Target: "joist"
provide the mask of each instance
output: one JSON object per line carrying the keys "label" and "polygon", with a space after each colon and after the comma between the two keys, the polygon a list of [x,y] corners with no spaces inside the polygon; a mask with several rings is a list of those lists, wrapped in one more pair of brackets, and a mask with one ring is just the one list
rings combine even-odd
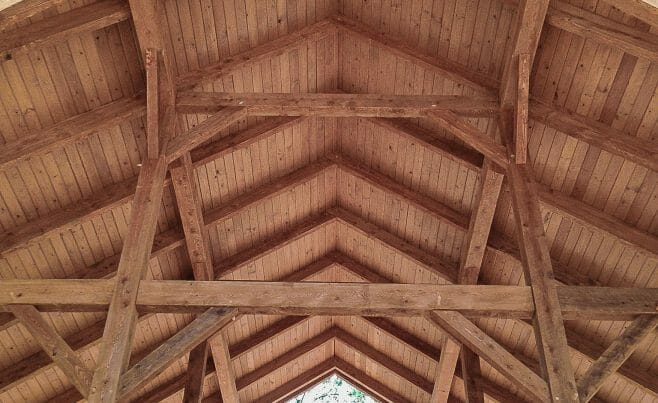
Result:
{"label": "joist", "polygon": [[479,186],[475,198],[475,204],[470,217],[468,230],[466,234],[465,246],[462,250],[462,254],[458,276],[458,282],[461,284],[476,284],[481,268],[490,233],[494,215],[499,195],[502,187],[503,175],[491,167],[489,162],[485,160],[484,164],[480,172],[479,181]]}
{"label": "joist", "polygon": [[177,99],[177,111],[184,113],[212,113],[226,107],[244,107],[249,110],[249,114],[259,116],[282,116],[367,117],[423,117],[428,111],[443,110],[451,110],[457,113],[474,116],[491,116],[497,113],[498,105],[495,99],[484,96],[476,97],[449,95],[394,95],[376,94],[286,93],[229,93],[196,91],[198,92],[182,92]]}
{"label": "joist", "polygon": [[[28,223],[7,233],[0,234],[0,253],[8,253],[21,247],[25,247],[36,243],[46,238],[71,228],[128,202],[133,199],[136,182],[136,178],[131,178],[104,188],[103,191],[81,200],[71,206],[51,213]],[[221,157],[228,153],[240,150],[261,139],[286,128],[299,121],[299,118],[282,118],[269,120],[248,127],[230,136],[210,143],[202,149],[197,148],[191,152],[192,167],[196,169],[208,162]],[[208,124],[190,134],[194,137],[196,132],[201,136],[212,136],[214,132],[212,128],[217,126]],[[164,183],[168,185],[171,181],[167,179]],[[203,127],[210,129],[206,131]]]}
{"label": "joist", "polygon": [[386,368],[410,384],[429,395],[432,393],[432,382],[420,376],[412,370],[408,368],[404,365],[392,359],[382,352],[376,349],[366,342],[358,338],[346,331],[340,328],[335,328],[335,336],[337,340],[352,349],[359,352],[367,357],[371,360]]}
{"label": "joist", "polygon": [[220,62],[183,74],[177,78],[177,87],[182,90],[188,90],[199,84],[215,81],[236,71],[242,68],[251,66],[258,63],[280,55],[298,47],[321,40],[329,35],[331,26],[328,20],[322,20],[318,22],[263,44],[222,59]]}
{"label": "joist", "polygon": [[42,316],[40,312],[32,306],[26,305],[17,305],[9,308],[9,310],[21,323],[27,329],[37,342],[48,355],[57,365],[74,387],[84,396],[88,395],[92,377],[92,372],[76,353],[47,321]]}
{"label": "joist", "polygon": [[130,18],[130,11],[128,6],[125,2],[118,0],[107,0],[73,9],[73,10],[45,19],[38,22],[3,33],[3,40],[0,46],[0,59],[5,60],[11,60],[18,55],[60,42],[83,33],[100,29]]}
{"label": "joist", "polygon": [[[584,116],[572,114],[554,105],[549,105],[539,100],[531,99],[529,111],[530,117],[543,123],[579,140],[600,148],[610,153],[635,162],[658,172],[658,149],[654,142],[632,136],[626,135],[611,127]],[[490,77],[485,80],[472,78],[468,79],[470,71],[463,72],[463,68],[446,68],[436,65],[438,59],[426,57],[417,49],[412,48],[389,36],[372,34],[368,36],[374,46],[377,46],[410,62],[427,69],[444,75],[450,73],[459,76],[463,80],[468,80],[465,84],[477,89],[491,90],[500,87],[500,82]],[[369,30],[366,26],[360,23],[352,21],[349,25],[355,27],[359,30]],[[344,31],[358,36],[354,29]],[[614,136],[617,132],[621,137]]]}
{"label": "joist", "polygon": [[623,332],[589,368],[585,373],[578,381],[578,389],[581,402],[587,402],[591,400],[609,376],[615,372],[630,356],[639,346],[644,340],[648,336],[653,333],[654,329],[658,326],[658,316],[640,316],[632,322]]}
{"label": "joist", "polygon": [[447,337],[442,344],[440,358],[430,402],[435,403],[446,403],[449,397],[458,360],[461,348],[461,344],[458,343]]}
{"label": "joist", "polygon": [[432,110],[426,114],[432,121],[451,133],[482,154],[498,166],[500,170],[504,170],[509,163],[509,159],[505,156],[503,146],[499,144],[473,126],[462,119],[451,111],[436,111]]}
{"label": "joist", "polygon": [[456,312],[433,312],[428,314],[428,318],[446,332],[456,342],[461,343],[479,355],[498,371],[505,375],[519,388],[540,401],[546,401],[549,396],[549,389],[544,381],[485,333],[474,324]]}
{"label": "joist", "polygon": [[247,109],[242,107],[227,107],[221,109],[198,125],[187,132],[175,137],[167,146],[166,151],[167,162],[171,162],[179,158],[185,153],[190,151],[199,145],[233,124],[247,117]]}
{"label": "joist", "polygon": [[578,400],[574,374],[571,364],[560,303],[554,279],[554,275],[538,199],[529,168],[525,165],[510,164],[507,172],[511,189],[517,235],[520,248],[526,283],[531,287],[536,310],[533,318],[535,334],[542,365],[542,372],[547,378],[552,400],[574,402]]}
{"label": "joist", "polygon": [[655,27],[658,26],[658,8],[650,3],[650,1],[644,0],[603,0],[608,3],[627,14],[635,17],[640,20],[645,22]]}
{"label": "joist", "polygon": [[480,359],[478,355],[468,348],[462,347],[460,355],[462,375],[467,403],[484,403],[484,388],[481,370]]}
{"label": "joist", "polygon": [[4,31],[10,28],[14,24],[24,21],[34,15],[63,3],[66,0],[24,0],[20,1],[15,1],[10,5],[0,11],[0,31]]}
{"label": "joist", "polygon": [[385,34],[373,29],[366,25],[343,15],[336,15],[329,19],[338,29],[354,37],[359,38],[368,42],[374,46],[385,49],[397,56],[408,59],[412,58],[416,64],[423,68],[431,70],[440,70],[442,75],[453,81],[481,91],[483,87],[487,90],[483,92],[494,94],[493,89],[497,87],[497,83],[491,76],[470,70],[461,64],[453,61],[447,58],[438,58],[430,57],[419,51],[398,38],[391,35]]}
{"label": "joist", "polygon": [[92,134],[115,126],[123,122],[143,116],[146,110],[144,94],[139,93],[131,97],[125,97],[71,117],[22,137],[4,144],[0,151],[0,169],[5,169],[19,162],[37,156],[41,156],[87,138]]}
{"label": "joist", "polygon": [[[142,280],[135,301],[139,312],[202,312],[211,307],[236,307],[242,312],[272,314],[317,315],[420,315],[433,310],[458,310],[473,316],[495,316],[529,319],[535,311],[530,286],[475,285],[383,284],[342,283],[329,287],[329,283],[246,281],[219,280],[214,281],[164,280]],[[102,310],[108,306],[112,297],[111,285],[115,280],[5,280],[0,287],[0,305],[34,304],[44,311],[93,311]],[[556,286],[555,291],[564,316],[567,320],[600,318],[611,320],[624,320],[641,314],[656,315],[655,307],[658,303],[658,288],[645,288]],[[307,295],[318,295],[317,300],[308,300]]]}
{"label": "joist", "polygon": [[229,308],[215,308],[207,311],[197,317],[190,323],[136,364],[122,375],[118,393],[119,399],[132,399],[138,388],[150,381],[175,361],[227,325],[235,318],[237,310]]}
{"label": "joist", "polygon": [[208,343],[211,351],[215,366],[217,378],[223,401],[229,403],[239,403],[238,390],[236,386],[236,381],[235,374],[229,351],[229,347],[224,334],[221,332],[211,338]]}
{"label": "joist", "polygon": [[517,68],[519,55],[523,54],[527,55],[529,67],[532,67],[537,50],[541,34],[549,4],[549,0],[520,0],[517,8],[516,25],[512,29],[512,34],[511,51],[506,54],[502,77],[499,92],[499,97],[503,108],[511,107],[514,101],[517,85]]}
{"label": "joist", "polygon": [[558,130],[576,139],[584,142],[610,153],[621,157],[645,167],[658,172],[658,145],[654,142],[641,138],[629,135],[621,131],[589,118],[572,113],[564,109],[548,104],[540,99],[531,99],[529,112],[531,118],[543,124]]}
{"label": "joist", "polygon": [[[170,169],[174,191],[183,229],[189,259],[192,266],[194,280],[211,281],[214,277],[212,261],[208,239],[208,234],[205,227],[201,202],[197,196],[196,179],[193,175],[192,159],[188,151],[178,160],[173,163]],[[189,403],[198,403],[202,396],[206,364],[209,349],[207,341],[204,339],[189,352],[186,387],[184,393],[184,402]],[[212,313],[210,309],[199,317]]]}
{"label": "joist", "polygon": [[119,263],[115,280],[111,280],[107,290],[113,290],[104,332],[103,341],[98,360],[99,365],[95,371],[88,399],[91,403],[115,401],[118,390],[120,376],[128,361],[130,354],[130,347],[137,319],[135,304],[140,281],[146,272],[155,234],[167,164],[164,156],[154,160],[146,160],[143,164],[137,184],[129,225]]}
{"label": "joist", "polygon": [[[629,225],[620,220],[601,212],[581,201],[548,189],[540,184],[536,184],[538,194],[543,206],[556,211],[561,214],[567,214],[576,219],[584,225],[595,231],[603,231],[613,236],[631,247],[640,247],[653,254],[658,254],[658,249],[655,245],[658,241],[657,237]],[[406,136],[411,136],[425,146],[443,154],[445,152],[431,143],[426,142],[431,134],[426,132],[422,137],[414,134],[415,128],[408,125],[386,125],[390,129],[395,130]],[[462,152],[453,156],[461,161],[470,169],[478,169],[474,163],[478,160],[476,156],[467,157]],[[500,147],[492,150],[500,161],[505,158]]]}
{"label": "joist", "polygon": [[[612,48],[620,49],[635,56],[654,62],[658,62],[658,36],[650,32],[642,31],[564,2],[557,2],[549,8],[547,16],[547,23],[558,28],[592,40]],[[629,4],[634,0],[628,0]]]}

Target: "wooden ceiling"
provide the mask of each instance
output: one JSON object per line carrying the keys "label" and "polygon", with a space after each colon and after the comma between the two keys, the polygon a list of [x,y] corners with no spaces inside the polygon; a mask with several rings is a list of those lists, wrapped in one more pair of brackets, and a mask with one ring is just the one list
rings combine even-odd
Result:
{"label": "wooden ceiling", "polygon": [[658,394],[658,10],[639,0],[53,0],[23,0],[0,12],[0,378],[0,402],[138,401],[275,402],[291,396],[335,372],[381,401],[397,402],[566,401],[657,402]]}

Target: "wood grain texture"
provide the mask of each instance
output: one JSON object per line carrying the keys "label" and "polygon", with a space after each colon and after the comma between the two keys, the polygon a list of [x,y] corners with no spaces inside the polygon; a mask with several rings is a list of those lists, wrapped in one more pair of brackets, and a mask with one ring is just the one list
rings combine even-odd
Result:
{"label": "wood grain texture", "polygon": [[72,10],[24,27],[3,33],[3,41],[0,47],[0,59],[5,60],[10,60],[23,53],[66,40],[81,33],[100,29],[125,20],[130,17],[130,11],[126,3],[118,0],[108,0],[81,7]]}
{"label": "wood grain texture", "polygon": [[135,303],[140,282],[146,272],[156,230],[157,219],[159,215],[166,169],[166,161],[163,156],[157,159],[145,161],[137,183],[129,229],[124,240],[124,245],[118,267],[114,289],[103,336],[103,344],[98,360],[99,364],[94,374],[88,400],[92,402],[114,401],[118,391],[120,376],[128,361],[131,351],[130,347],[137,319]]}
{"label": "wood grain texture", "polygon": [[606,350],[592,365],[578,381],[578,389],[581,401],[586,402],[590,401],[603,384],[608,377],[615,372],[623,363],[639,346],[645,338],[651,334],[658,324],[658,316],[640,316],[632,322],[624,331]]}

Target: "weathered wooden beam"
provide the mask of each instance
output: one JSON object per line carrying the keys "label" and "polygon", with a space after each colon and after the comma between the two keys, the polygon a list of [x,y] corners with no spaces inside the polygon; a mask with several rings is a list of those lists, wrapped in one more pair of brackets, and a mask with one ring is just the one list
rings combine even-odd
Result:
{"label": "weathered wooden beam", "polygon": [[491,226],[503,180],[503,175],[496,171],[486,159],[479,175],[479,186],[475,198],[475,202],[469,222],[469,227],[466,235],[465,246],[462,250],[462,254],[458,276],[458,282],[461,284],[476,284],[478,279],[491,230]]}
{"label": "weathered wooden beam", "polygon": [[593,365],[589,367],[585,374],[578,381],[578,389],[581,402],[587,402],[591,400],[609,376],[613,374],[631,355],[648,335],[652,334],[658,323],[658,316],[640,316],[631,323],[623,332],[606,350]]}
{"label": "weathered wooden beam", "polygon": [[[516,66],[516,92],[514,95],[513,107],[514,113],[514,128],[513,132],[514,148],[514,152],[510,157],[516,164],[524,164],[527,162],[528,146],[528,131],[529,109],[529,98],[530,76],[531,72],[530,67],[530,56],[526,53],[522,53],[518,55],[518,62]],[[505,117],[500,118],[505,120]]]}
{"label": "weathered wooden beam", "polygon": [[[344,283],[337,284],[320,282],[309,283],[301,282],[235,281],[143,280],[135,297],[136,309],[141,312],[186,312],[199,313],[213,307],[235,307],[246,313],[308,315],[421,315],[428,311],[460,311],[470,316],[530,318],[535,314],[530,286],[489,285],[385,284]],[[44,311],[96,311],[106,309],[112,298],[111,286],[115,280],[5,280],[0,286],[0,305],[35,305]],[[658,288],[585,287],[557,285],[554,290],[566,320],[602,318],[606,320],[625,320],[636,315],[658,315],[654,308],[658,305]],[[315,299],[309,300],[307,295],[317,295]]]}
{"label": "weathered wooden beam", "polygon": [[229,308],[212,308],[200,315],[136,364],[122,375],[118,393],[119,399],[129,400],[136,397],[135,393],[142,386],[158,375],[171,364],[230,323],[237,314],[237,310]]}
{"label": "weathered wooden beam", "polygon": [[494,368],[509,378],[519,388],[540,401],[546,401],[550,395],[547,385],[542,379],[489,336],[466,318],[455,312],[433,312],[428,315],[428,319],[437,325],[448,335],[456,341],[466,346],[488,362]]}
{"label": "weathered wooden beam", "polygon": [[433,390],[430,400],[433,403],[447,403],[450,393],[461,348],[461,344],[454,341],[448,337],[445,337],[443,342]]}
{"label": "weathered wooden beam", "polygon": [[207,232],[204,219],[201,202],[198,197],[193,172],[192,160],[189,153],[185,153],[180,159],[174,162],[170,168],[171,177],[184,235],[189,257],[195,280],[209,281],[214,278],[213,268]]}
{"label": "weathered wooden beam", "polygon": [[467,403],[484,403],[484,386],[482,380],[481,368],[480,363],[480,359],[478,355],[468,348],[462,346],[460,355],[462,375]]}
{"label": "weathered wooden beam", "polygon": [[503,170],[508,166],[509,160],[505,154],[505,150],[503,146],[497,143],[491,138],[479,130],[474,126],[463,120],[452,111],[430,111],[426,114],[432,121],[451,133],[482,154]]}
{"label": "weathered wooden beam", "polygon": [[66,0],[20,0],[22,1],[17,1],[5,8],[0,11],[0,31],[5,31],[13,24],[23,21],[43,11],[61,4]]}
{"label": "weathered wooden beam", "polygon": [[11,60],[17,55],[59,42],[66,40],[82,33],[101,29],[125,20],[130,17],[130,10],[125,2],[118,0],[108,0],[76,8],[70,11],[3,33],[3,40],[0,46],[0,58],[4,60]]}
{"label": "weathered wooden beam", "polygon": [[[654,62],[658,62],[658,36],[646,31],[641,31],[637,29],[567,3],[561,1],[551,5],[547,17],[547,23],[558,28],[592,40],[609,47],[619,49],[638,57]],[[632,1],[625,0],[626,3],[632,3]]]}
{"label": "weathered wooden beam", "polygon": [[84,396],[88,395],[93,373],[84,363],[77,354],[66,342],[49,323],[45,321],[40,312],[32,306],[28,305],[17,305],[9,308],[10,312],[18,319],[47,354],[57,365],[74,387]]}
{"label": "weathered wooden beam", "polygon": [[497,101],[491,97],[476,97],[445,95],[410,95],[303,93],[232,93],[210,92],[182,92],[177,99],[177,110],[182,113],[212,113],[227,107],[248,107],[249,114],[261,116],[318,116],[351,117],[355,116],[368,117],[421,117],[429,111],[442,110],[452,110],[461,114],[477,116],[493,116],[499,111]]}
{"label": "weathered wooden beam", "polygon": [[215,366],[217,378],[221,393],[222,400],[227,403],[239,403],[240,401],[238,394],[238,390],[236,386],[236,380],[234,370],[229,351],[229,347],[224,334],[220,332],[213,337],[208,341]]}
{"label": "weathered wooden beam", "polygon": [[[193,275],[195,280],[208,281],[212,280],[214,276],[212,261],[208,239],[208,234],[204,222],[201,202],[197,195],[191,157],[188,151],[170,166],[171,177],[185,238],[188,255],[192,268]],[[209,350],[207,342],[203,340],[199,345],[192,349],[189,353],[186,387],[184,393],[184,401],[198,403],[202,397],[203,383],[205,376],[205,369]]]}
{"label": "weathered wooden beam", "polygon": [[610,4],[627,14],[635,17],[638,19],[656,27],[658,27],[658,8],[646,0],[604,0],[605,2]]}
{"label": "weathered wooden beam", "polygon": [[571,402],[579,401],[564,327],[564,320],[561,310],[550,255],[537,195],[529,168],[525,165],[510,164],[507,171],[511,189],[518,240],[520,247],[526,282],[532,289],[533,300],[536,308],[533,320],[538,348],[541,359],[543,373],[548,382],[552,400]]}
{"label": "weathered wooden beam", "polygon": [[207,365],[207,361],[209,356],[209,346],[206,340],[192,349],[188,355],[188,362],[185,374],[186,382],[184,387],[183,398],[183,403],[200,403],[203,397],[203,389]]}
{"label": "weathered wooden beam", "polygon": [[531,118],[546,125],[562,132],[576,139],[638,164],[654,171],[658,171],[658,146],[655,142],[626,134],[621,131],[587,117],[578,115],[538,99],[531,99],[529,112]]}
{"label": "weathered wooden beam", "polygon": [[511,108],[514,102],[517,85],[517,68],[519,55],[523,54],[527,55],[530,68],[532,67],[549,4],[549,0],[520,0],[517,13],[516,25],[513,29],[512,44],[510,55],[506,55],[505,60],[499,93],[502,108]]}
{"label": "weathered wooden beam", "polygon": [[117,272],[116,280],[111,281],[110,289],[114,289],[106,321],[103,342],[98,359],[98,366],[95,372],[88,398],[90,403],[114,401],[118,390],[120,376],[128,362],[133,334],[137,321],[137,314],[135,304],[140,281],[146,272],[156,230],[167,164],[164,156],[154,160],[146,160],[143,164],[139,177],[133,203],[131,215]]}
{"label": "weathered wooden beam", "polygon": [[247,109],[242,107],[227,107],[221,109],[216,113],[193,128],[184,134],[177,136],[168,143],[166,151],[167,161],[172,162],[210,138],[235,123],[247,117]]}

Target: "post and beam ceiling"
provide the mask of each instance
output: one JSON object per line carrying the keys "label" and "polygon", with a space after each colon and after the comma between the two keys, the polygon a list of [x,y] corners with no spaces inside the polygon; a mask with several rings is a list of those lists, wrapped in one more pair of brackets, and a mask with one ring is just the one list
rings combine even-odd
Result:
{"label": "post and beam ceiling", "polygon": [[[0,56],[6,60],[132,19],[145,76],[145,91],[94,108],[2,145],[0,170],[8,170],[25,161],[61,149],[128,120],[146,118],[146,152],[137,177],[120,182],[70,208],[34,220],[0,237],[0,257],[27,247],[131,202],[122,251],[89,268],[82,278],[4,280],[0,285],[0,329],[20,322],[46,352],[46,359],[37,354],[0,384],[1,392],[53,361],[73,385],[58,400],[81,396],[94,403],[138,398],[146,400],[163,398],[162,390],[140,397],[141,388],[185,354],[190,364],[187,373],[162,389],[167,392],[182,391],[185,402],[201,402],[208,377],[215,377],[225,401],[240,401],[239,391],[323,346],[340,344],[385,368],[434,402],[452,401],[453,378],[462,381],[467,402],[515,399],[512,393],[486,379],[481,364],[486,362],[526,394],[538,400],[590,401],[613,372],[651,392],[658,393],[656,382],[624,362],[657,327],[658,289],[590,286],[586,277],[573,274],[550,254],[541,208],[556,212],[654,257],[658,255],[658,238],[575,199],[537,184],[528,160],[528,126],[530,118],[649,170],[658,171],[658,147],[655,142],[630,136],[584,116],[575,114],[530,96],[530,76],[544,24],[602,43],[653,62],[658,61],[658,37],[560,1],[504,0],[517,9],[501,80],[473,71],[451,61],[432,59],[400,40],[338,14],[205,67],[175,77],[175,61],[165,45],[171,40],[157,22],[166,16],[161,2],[103,0],[4,33]],[[332,153],[235,198],[231,203],[205,211],[196,185],[195,169],[295,125],[317,118],[362,118],[476,171],[479,177],[473,211],[469,217],[376,171],[347,156]],[[445,261],[336,203],[322,215],[309,217],[251,249],[214,263],[208,232],[220,223],[328,173],[348,175],[416,207],[465,234],[460,263]],[[361,39],[417,66],[436,72],[473,89],[474,95],[396,95],[328,92],[302,93],[220,92],[202,86],[312,42],[341,36]],[[228,281],[234,271],[315,231],[331,226],[347,228],[381,243],[441,279],[441,284],[393,282],[335,250],[298,272],[275,281]],[[429,381],[341,327],[331,326],[254,371],[237,377],[234,368],[235,359],[318,315],[354,316],[436,363],[436,378]],[[406,400],[391,388],[337,356],[320,363],[259,399],[263,401],[286,398],[335,372],[385,401]],[[533,329],[540,359],[522,361],[476,325],[481,317],[506,318]],[[131,360],[132,344],[139,322],[157,313],[191,313],[197,316],[166,341]],[[575,338],[564,320],[633,321],[608,348]],[[480,282],[487,250],[521,263],[526,285],[493,285]],[[107,318],[77,337],[62,337],[40,312],[94,312],[107,312]],[[179,280],[146,279],[150,262],[179,247],[185,247],[192,276]],[[229,343],[224,331],[241,315],[284,315],[281,320],[238,345]],[[445,334],[439,350],[383,317],[420,317]],[[509,188],[517,236],[516,241],[498,232],[492,225],[504,180]],[[41,0],[29,0],[0,12],[0,29],[48,9]],[[165,190],[172,187],[182,227],[158,232]],[[655,13],[639,0],[624,3],[605,0],[626,13],[652,25]],[[343,269],[365,282],[306,281],[312,276]],[[76,349],[95,340],[100,342],[95,368],[90,368]],[[431,122],[462,142],[445,141],[428,129],[408,123],[411,117]],[[593,363],[583,377],[576,379],[570,361],[575,350]],[[499,133],[494,139],[466,119],[488,118],[498,122]],[[192,128],[178,133],[184,115],[210,115]],[[231,135],[217,139],[216,134],[230,131]],[[245,127],[248,118],[257,122]]]}

